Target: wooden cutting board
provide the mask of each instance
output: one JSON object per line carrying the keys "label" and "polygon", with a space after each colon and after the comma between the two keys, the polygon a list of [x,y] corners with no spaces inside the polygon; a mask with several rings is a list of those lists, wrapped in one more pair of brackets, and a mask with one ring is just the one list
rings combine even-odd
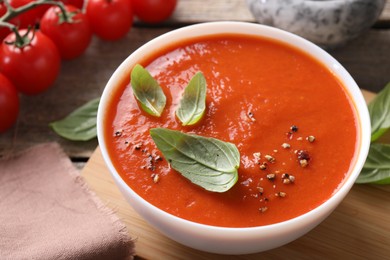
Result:
{"label": "wooden cutting board", "polygon": [[[195,250],[182,245],[166,237],[152,227],[139,216],[125,200],[115,185],[104,162],[99,148],[98,147],[86,165],[82,172],[91,189],[111,208],[115,210],[120,219],[127,225],[130,235],[135,239],[136,251],[137,256],[148,259],[258,259],[262,257],[297,259],[311,259],[315,258],[328,259],[390,259],[390,185],[385,186],[375,185],[355,185],[339,207],[322,223],[306,235],[282,247],[254,255],[228,256],[216,255]],[[375,94],[363,91],[365,97],[368,102],[373,98]]]}

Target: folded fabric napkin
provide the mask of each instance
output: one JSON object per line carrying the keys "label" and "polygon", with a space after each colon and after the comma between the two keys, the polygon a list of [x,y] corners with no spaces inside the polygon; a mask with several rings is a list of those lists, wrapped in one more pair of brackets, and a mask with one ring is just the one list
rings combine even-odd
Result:
{"label": "folded fabric napkin", "polygon": [[36,146],[14,156],[0,160],[0,259],[132,259],[134,244],[127,232],[125,225],[121,223],[113,211],[109,209],[88,189],[86,183],[56,142]]}

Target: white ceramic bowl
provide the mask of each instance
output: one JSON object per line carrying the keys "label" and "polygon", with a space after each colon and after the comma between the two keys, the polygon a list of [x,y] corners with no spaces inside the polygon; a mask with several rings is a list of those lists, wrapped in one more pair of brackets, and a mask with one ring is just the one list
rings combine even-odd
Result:
{"label": "white ceramic bowl", "polygon": [[[212,22],[185,27],[169,32],[150,41],[131,54],[118,68],[112,76],[106,86],[102,95],[97,117],[98,131],[98,138],[103,157],[116,184],[127,200],[138,213],[153,226],[167,236],[180,243],[193,248],[214,253],[227,254],[245,254],[259,252],[278,247],[296,239],[309,231],[326,218],[339,204],[347,194],[358,176],[367,156],[370,140],[370,120],[365,101],[356,83],[344,68],[333,58],[319,47],[300,37],[278,29],[262,25],[238,22]],[[218,227],[195,223],[169,214],[148,203],[133,191],[120,176],[113,165],[108,154],[104,137],[104,127],[105,115],[113,89],[117,88],[119,83],[132,67],[152,51],[181,40],[204,35],[212,35],[221,33],[235,33],[251,35],[257,35],[273,39],[293,45],[319,60],[341,80],[354,101],[358,116],[359,132],[358,156],[356,162],[347,179],[335,194],[323,204],[303,215],[280,223],[264,226],[244,228],[230,228]]]}

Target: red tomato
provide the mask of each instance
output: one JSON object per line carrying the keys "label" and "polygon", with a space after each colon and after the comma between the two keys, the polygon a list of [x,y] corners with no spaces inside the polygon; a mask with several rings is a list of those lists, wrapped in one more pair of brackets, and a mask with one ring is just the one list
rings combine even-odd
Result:
{"label": "red tomato", "polygon": [[88,0],[86,10],[86,14],[91,24],[92,29],[95,34],[99,37],[105,40],[115,40],[119,39],[123,37],[128,33],[132,26],[133,22],[133,15],[130,0]]}
{"label": "red tomato", "polygon": [[170,17],[176,8],[177,0],[131,0],[134,12],[134,13],[141,21],[149,23],[158,23],[163,21]]}
{"label": "red tomato", "polygon": [[[34,95],[42,92],[51,86],[58,76],[61,62],[60,56],[56,47],[52,40],[39,31],[33,32],[32,31],[28,34],[28,38],[32,41],[29,44],[23,47],[18,47],[13,44],[8,44],[4,42],[15,42],[15,34],[13,33],[9,34],[4,40],[0,47],[0,70],[7,78],[11,80],[17,89],[21,92],[28,95]],[[26,34],[27,30],[25,29],[19,30],[21,35]]]}
{"label": "red tomato", "polygon": [[84,4],[84,0],[59,0],[62,2],[66,5],[71,5],[76,7],[81,10],[82,9]]}
{"label": "red tomato", "polygon": [[[80,10],[73,6],[65,5],[65,8],[70,16],[71,22],[59,22],[59,19],[62,14],[59,7],[55,6],[51,7],[44,15],[41,20],[40,27],[41,31],[50,38],[54,42],[58,49],[62,58],[66,60],[72,59],[77,57],[84,53],[91,41],[92,37],[92,31],[88,19]],[[69,13],[75,12],[75,14],[71,14]]]}
{"label": "red tomato", "polygon": [[0,73],[0,133],[4,132],[12,126],[16,122],[19,112],[19,99],[18,94],[16,89],[13,85],[10,80],[7,79],[4,75]]}

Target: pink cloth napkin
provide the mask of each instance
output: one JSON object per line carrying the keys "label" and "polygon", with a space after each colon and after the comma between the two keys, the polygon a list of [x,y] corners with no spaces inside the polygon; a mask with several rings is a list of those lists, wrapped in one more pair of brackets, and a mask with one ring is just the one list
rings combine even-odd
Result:
{"label": "pink cloth napkin", "polygon": [[86,183],[56,142],[34,147],[12,157],[0,160],[0,259],[131,259],[133,255],[134,244],[125,227],[113,212],[109,209],[88,189]]}

